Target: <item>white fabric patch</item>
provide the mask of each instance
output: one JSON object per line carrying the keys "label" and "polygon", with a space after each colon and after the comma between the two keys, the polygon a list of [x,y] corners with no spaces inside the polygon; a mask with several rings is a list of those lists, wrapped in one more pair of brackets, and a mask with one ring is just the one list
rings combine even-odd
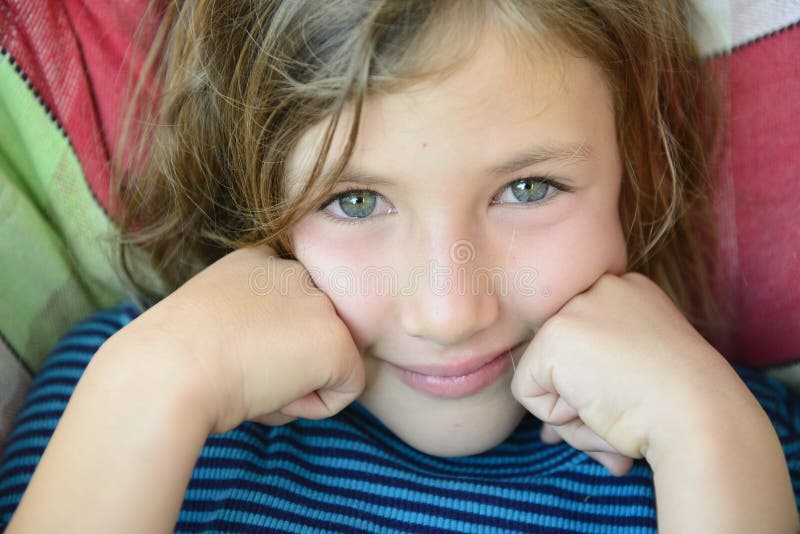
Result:
{"label": "white fabric patch", "polygon": [[700,14],[699,20],[693,21],[692,30],[704,57],[728,51],[735,47],[784,28],[800,20],[800,0],[693,0]]}

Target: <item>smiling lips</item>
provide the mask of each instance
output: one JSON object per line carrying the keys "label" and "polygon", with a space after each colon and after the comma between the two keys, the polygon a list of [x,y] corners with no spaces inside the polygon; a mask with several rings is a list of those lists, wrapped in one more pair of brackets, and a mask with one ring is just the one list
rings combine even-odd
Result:
{"label": "smiling lips", "polygon": [[390,364],[398,374],[401,380],[411,388],[433,397],[451,399],[466,397],[476,393],[495,381],[506,372],[511,365],[511,358],[519,358],[519,351],[524,346],[523,342],[488,359],[482,358],[453,367],[427,366],[402,367]]}

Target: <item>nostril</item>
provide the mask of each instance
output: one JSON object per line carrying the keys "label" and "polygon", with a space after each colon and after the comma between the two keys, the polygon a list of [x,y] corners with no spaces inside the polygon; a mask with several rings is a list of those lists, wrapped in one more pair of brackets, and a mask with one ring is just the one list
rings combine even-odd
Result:
{"label": "nostril", "polygon": [[429,340],[441,345],[454,345],[466,342],[478,333],[494,324],[499,316],[499,305],[494,296],[486,294],[478,295],[460,295],[454,292],[443,295],[437,295],[432,292],[420,293],[402,300],[400,312],[401,326],[408,335]]}

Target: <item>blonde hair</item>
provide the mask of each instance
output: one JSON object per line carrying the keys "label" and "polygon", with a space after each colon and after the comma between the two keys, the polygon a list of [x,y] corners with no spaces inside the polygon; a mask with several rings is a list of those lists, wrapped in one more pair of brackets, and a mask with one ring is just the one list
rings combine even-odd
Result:
{"label": "blonde hair", "polygon": [[[157,299],[165,294],[143,284],[128,260],[134,247],[145,249],[168,292],[229,251],[246,245],[267,244],[288,258],[292,253],[287,230],[322,201],[345,165],[356,140],[362,104],[368,92],[394,90],[417,81],[445,75],[473,50],[487,20],[492,20],[517,47],[539,53],[555,40],[597,63],[605,73],[613,94],[619,145],[624,168],[620,213],[629,254],[629,268],[653,278],[702,334],[713,334],[718,318],[708,279],[715,248],[709,197],[709,158],[716,114],[698,52],[689,33],[689,4],[676,0],[327,0],[255,1],[174,0],[157,12],[161,25],[141,79],[154,76],[158,98],[135,98],[128,124],[126,139],[139,139],[139,150],[117,163],[117,197],[122,206],[120,256],[123,268],[144,295]],[[309,126],[330,118],[317,162],[302,194],[289,202],[284,185],[288,155]],[[345,106],[354,113],[343,154],[330,173],[322,170]]]}

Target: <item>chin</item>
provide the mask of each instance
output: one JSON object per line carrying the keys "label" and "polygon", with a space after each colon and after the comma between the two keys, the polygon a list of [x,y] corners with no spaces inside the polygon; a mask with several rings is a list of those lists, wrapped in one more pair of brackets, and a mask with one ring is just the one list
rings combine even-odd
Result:
{"label": "chin", "polygon": [[515,429],[524,415],[524,409],[518,405],[511,416],[497,417],[490,417],[482,421],[477,421],[473,424],[463,424],[458,427],[451,425],[434,423],[426,428],[412,428],[410,432],[404,432],[405,428],[391,429],[407,444],[422,452],[433,456],[446,457],[458,457],[479,454],[493,448],[503,442]]}
{"label": "chin", "polygon": [[379,395],[369,386],[358,401],[402,440],[413,448],[430,455],[444,457],[454,457],[478,454],[488,450],[503,442],[519,424],[526,411],[511,395],[509,381],[502,380],[478,394],[462,399],[436,399],[416,393],[391,395],[392,402],[381,402],[387,395]]}

